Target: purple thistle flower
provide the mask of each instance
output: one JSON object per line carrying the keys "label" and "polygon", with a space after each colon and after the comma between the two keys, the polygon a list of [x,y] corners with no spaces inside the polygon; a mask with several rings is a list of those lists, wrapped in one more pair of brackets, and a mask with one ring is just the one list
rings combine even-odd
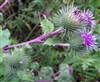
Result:
{"label": "purple thistle flower", "polygon": [[50,17],[50,11],[46,12],[44,12],[44,15],[46,15],[46,17]]}
{"label": "purple thistle flower", "polygon": [[93,20],[94,16],[93,18],[93,13],[90,11],[89,10],[82,12],[80,9],[76,8],[73,13],[74,15],[78,17],[78,19],[82,22],[86,22],[88,26],[94,28],[96,24],[96,21]]}
{"label": "purple thistle flower", "polygon": [[83,12],[79,9],[75,9],[73,13],[75,14],[73,15],[78,15],[82,13]]}
{"label": "purple thistle flower", "polygon": [[75,16],[78,21],[83,22],[84,22],[84,16],[81,15],[83,14],[82,10],[81,10],[76,7],[74,11],[73,12],[74,17]]}
{"label": "purple thistle flower", "polygon": [[73,73],[73,68],[69,67],[69,72]]}
{"label": "purple thistle flower", "polygon": [[97,51],[97,49],[98,49],[96,45],[97,43],[96,42],[97,36],[95,34],[93,37],[92,32],[93,31],[87,32],[85,31],[80,34],[83,39],[83,43],[86,45],[87,49],[88,51],[88,49],[93,50],[93,49]]}
{"label": "purple thistle flower", "polygon": [[93,13],[91,11],[87,10],[88,11],[84,11],[81,15],[81,18],[80,19],[88,24],[88,26],[93,27],[95,27],[96,23],[97,22],[93,20],[94,16],[93,18]]}

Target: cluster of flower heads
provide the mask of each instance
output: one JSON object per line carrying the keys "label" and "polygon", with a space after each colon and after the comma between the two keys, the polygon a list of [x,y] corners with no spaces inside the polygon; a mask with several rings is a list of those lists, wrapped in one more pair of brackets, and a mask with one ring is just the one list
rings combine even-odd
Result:
{"label": "cluster of flower heads", "polygon": [[63,7],[63,8],[59,10],[59,13],[58,11],[55,15],[54,13],[54,17],[53,21],[56,27],[62,27],[64,30],[64,36],[63,34],[64,38],[65,38],[69,39],[69,43],[71,39],[70,37],[70,35],[71,37],[74,32],[78,32],[76,33],[82,38],[84,46],[85,45],[88,51],[89,50],[96,50],[97,48],[96,46],[97,42],[96,44],[97,36],[95,35],[93,35],[93,31],[95,27],[96,23],[96,21],[92,18],[94,18],[93,15],[93,13],[89,10],[86,11],[86,10],[83,11],[79,9],[76,7],[70,6],[66,6],[68,7]]}
{"label": "cluster of flower heads", "polygon": [[[93,20],[94,16],[93,18],[93,13],[92,12],[88,10],[83,12],[79,9],[75,8],[75,10],[73,12],[74,15],[78,17],[78,20],[86,23],[87,24],[87,27],[82,28],[84,29],[82,30],[81,30],[79,34],[80,34],[80,35],[83,39],[83,43],[85,44],[87,49],[94,50],[92,49],[97,50],[97,45],[96,47],[97,42],[96,44],[97,36],[98,35],[92,35],[94,28],[96,24],[95,20]],[[91,30],[86,31],[88,26],[89,30],[90,29]]]}

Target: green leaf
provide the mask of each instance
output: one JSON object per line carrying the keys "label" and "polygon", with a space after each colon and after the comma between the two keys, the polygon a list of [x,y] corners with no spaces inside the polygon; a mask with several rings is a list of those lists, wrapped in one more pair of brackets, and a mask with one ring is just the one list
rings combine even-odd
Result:
{"label": "green leaf", "polygon": [[33,78],[32,74],[28,73],[25,71],[18,71],[17,74],[19,78],[23,80],[32,81],[33,82],[32,78]]}
{"label": "green leaf", "polygon": [[94,29],[95,31],[96,32],[100,34],[100,24],[97,24],[96,28]]}
{"label": "green leaf", "polygon": [[25,73],[25,71],[18,71],[17,74],[20,79],[22,79],[22,78]]}
{"label": "green leaf", "polygon": [[9,44],[9,39],[5,36],[0,36],[0,43],[1,41],[0,47],[1,47],[5,46]]}
{"label": "green leaf", "polygon": [[54,24],[50,22],[46,17],[41,23],[42,28],[43,32],[47,34],[48,33],[52,32],[54,29]]}
{"label": "green leaf", "polygon": [[7,30],[7,29],[3,31],[1,25],[0,27],[0,48],[2,48],[2,47],[7,45],[11,43],[10,42],[9,38],[10,34],[9,30]]}
{"label": "green leaf", "polygon": [[32,64],[31,62],[30,68],[33,68],[31,69],[35,70],[39,69],[39,64],[37,62],[33,62]]}
{"label": "green leaf", "polygon": [[100,63],[98,61],[100,61],[99,56],[97,59],[97,62],[94,64],[94,66],[99,72],[100,74]]}
{"label": "green leaf", "polygon": [[4,58],[4,57],[8,56],[3,53],[1,53],[0,56],[0,62],[3,62]]}
{"label": "green leaf", "polygon": [[[5,71],[5,67],[2,62],[1,64],[0,62],[0,76],[2,75],[6,76],[4,75],[7,75],[7,71]],[[0,78],[0,79],[1,79],[2,78]]]}
{"label": "green leaf", "polygon": [[3,15],[4,14],[0,13],[0,21],[3,21]]}
{"label": "green leaf", "polygon": [[48,67],[42,67],[40,73],[47,76],[51,76],[53,73],[53,69],[51,67],[47,66]]}
{"label": "green leaf", "polygon": [[14,78],[10,81],[8,82],[20,82],[20,79],[18,78]]}
{"label": "green leaf", "polygon": [[10,35],[10,33],[8,29],[7,29],[3,31],[3,35],[5,35],[7,37],[11,36]]}
{"label": "green leaf", "polygon": [[34,0],[34,3],[40,4],[43,8],[45,4],[45,0]]}
{"label": "green leaf", "polygon": [[83,69],[84,70],[88,69],[90,65],[91,66],[95,66],[94,65],[96,62],[98,58],[98,56],[94,56],[87,55],[83,56],[83,58],[79,58],[80,61],[78,62],[80,62]]}
{"label": "green leaf", "polygon": [[4,61],[3,60],[7,55],[3,53],[2,48],[0,48],[0,62]]}
{"label": "green leaf", "polygon": [[77,58],[71,57],[66,57],[63,62],[63,63],[70,64],[75,63],[77,60]]}
{"label": "green leaf", "polygon": [[55,46],[55,45],[52,38],[48,38],[44,43],[44,45],[48,45],[51,46],[51,45]]}
{"label": "green leaf", "polygon": [[24,74],[22,79],[25,80],[33,82],[32,77],[32,75],[30,74]]}

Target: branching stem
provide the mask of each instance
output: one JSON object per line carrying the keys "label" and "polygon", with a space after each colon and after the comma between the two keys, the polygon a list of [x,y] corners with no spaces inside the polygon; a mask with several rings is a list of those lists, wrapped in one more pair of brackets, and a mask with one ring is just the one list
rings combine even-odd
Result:
{"label": "branching stem", "polygon": [[[52,36],[60,34],[62,32],[62,28],[59,28],[59,29],[55,31],[48,34],[44,34],[32,40],[25,42],[20,43],[15,45],[8,46],[4,46],[3,49],[2,47],[3,51],[9,50],[7,49],[12,49],[12,48],[21,46],[26,44],[30,44],[38,42],[39,43],[43,43],[45,41],[43,40]],[[71,46],[69,44],[57,43],[55,43],[55,45],[62,46]]]}

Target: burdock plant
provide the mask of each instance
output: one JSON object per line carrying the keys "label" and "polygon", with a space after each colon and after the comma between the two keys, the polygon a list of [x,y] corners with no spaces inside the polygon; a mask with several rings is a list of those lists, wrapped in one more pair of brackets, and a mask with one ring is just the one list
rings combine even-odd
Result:
{"label": "burdock plant", "polygon": [[[84,11],[84,12],[76,7],[70,6],[66,6],[68,7],[64,7],[58,11],[58,12],[54,14],[53,19],[53,21],[54,25],[53,27],[53,25],[49,20],[45,18],[44,22],[43,20],[42,22],[42,26],[41,24],[44,34],[32,40],[25,42],[19,43],[15,45],[7,46],[5,46],[2,48],[5,53],[7,54],[6,50],[14,48],[14,46],[18,47],[24,45],[28,44],[28,45],[36,42],[41,43],[45,43],[45,39],[47,43],[48,44],[56,46],[59,46],[68,47],[67,50],[68,51],[70,52],[73,51],[83,55],[85,51],[86,52],[96,50],[98,50],[97,45],[97,41],[96,43],[97,37],[97,35],[93,35],[93,33],[95,26],[96,23],[95,22],[93,19],[93,14],[92,12],[88,10],[89,11]],[[18,50],[14,49],[16,50],[12,51],[11,55],[6,57],[5,60],[5,66],[6,70],[10,73],[15,73],[20,70],[24,70],[27,66],[30,59],[29,58],[24,51],[19,49]],[[60,40],[65,43],[61,43],[53,42],[49,37],[56,35],[59,35],[57,34],[61,34],[62,39]],[[68,81],[66,73],[68,73],[68,71],[64,70],[65,74],[61,73],[60,72],[61,76],[60,77],[62,81],[64,78],[64,82]],[[45,67],[41,72],[41,73],[46,75],[51,75],[53,73],[51,69],[49,69],[49,73],[47,69],[46,68],[47,73],[45,73]],[[53,30],[54,26],[57,28],[55,28],[57,30],[53,31]],[[49,28],[52,29],[50,32]],[[45,29],[46,31],[48,33],[45,33]],[[47,41],[46,38],[49,38]],[[30,49],[29,51],[31,51]]]}
{"label": "burdock plant", "polygon": [[92,34],[94,30],[94,28],[96,24],[97,23],[93,20],[94,16],[93,18],[93,14],[92,12],[88,10],[86,12],[84,9],[84,12],[76,7],[70,6],[66,6],[68,7],[64,7],[58,11],[58,12],[54,14],[53,20],[56,28],[62,27],[63,29],[63,38],[61,39],[65,40],[63,41],[68,43],[70,44],[70,48],[75,51],[79,52],[82,51],[80,52],[84,51],[83,52],[87,50],[87,51],[94,50],[92,49],[97,50],[97,45],[96,41],[97,37],[96,35],[93,36]]}

